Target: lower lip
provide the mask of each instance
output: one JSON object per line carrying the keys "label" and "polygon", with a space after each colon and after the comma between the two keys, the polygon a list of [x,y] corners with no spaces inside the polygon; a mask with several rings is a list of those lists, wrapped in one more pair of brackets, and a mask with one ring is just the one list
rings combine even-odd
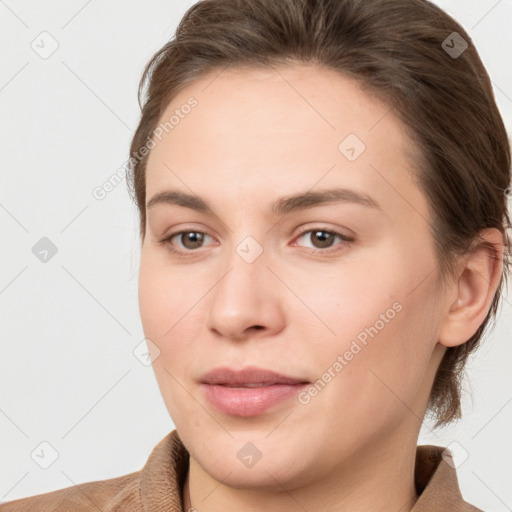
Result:
{"label": "lower lip", "polygon": [[255,388],[234,388],[226,386],[209,384],[201,384],[206,397],[212,405],[222,412],[230,415],[244,417],[255,416],[263,413],[275,405],[298,394],[302,390],[309,384],[298,384],[294,385],[284,384],[277,384]]}

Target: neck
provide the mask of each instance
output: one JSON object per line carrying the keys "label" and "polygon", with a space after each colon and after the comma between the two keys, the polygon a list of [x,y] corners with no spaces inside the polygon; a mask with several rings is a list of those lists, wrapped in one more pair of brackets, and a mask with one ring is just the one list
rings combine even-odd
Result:
{"label": "neck", "polygon": [[328,475],[301,486],[293,486],[293,482],[286,482],[286,489],[282,484],[272,489],[257,487],[233,488],[218,481],[206,472],[192,457],[183,490],[184,511],[197,510],[204,512],[237,512],[261,510],[268,512],[319,510],[326,512],[350,512],[362,510],[369,512],[410,512],[418,498],[414,483],[414,468],[417,438],[413,436],[399,436],[400,441],[390,445],[368,446],[363,453],[359,451],[343,463],[329,471]]}

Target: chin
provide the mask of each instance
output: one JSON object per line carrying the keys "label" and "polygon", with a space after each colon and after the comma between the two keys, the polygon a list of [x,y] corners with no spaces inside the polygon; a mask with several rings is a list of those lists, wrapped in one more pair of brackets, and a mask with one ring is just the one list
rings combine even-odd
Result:
{"label": "chin", "polygon": [[232,432],[233,438],[219,427],[215,430],[187,432],[192,435],[180,435],[191,456],[201,468],[217,481],[236,489],[254,489],[272,491],[287,489],[291,490],[308,480],[307,472],[313,461],[307,455],[304,450],[304,446],[296,446],[292,441],[287,445],[283,442],[288,436],[272,438],[275,433],[268,437],[269,429],[252,430],[245,432]]}
{"label": "chin", "polygon": [[264,463],[263,458],[254,466],[249,468],[242,465],[237,459],[229,460],[224,456],[223,462],[218,463],[219,459],[208,460],[203,457],[198,463],[216,480],[232,488],[243,490],[250,490],[272,492],[281,492],[285,489],[292,490],[300,485],[301,475],[300,470],[296,467],[291,467],[296,459],[294,456],[289,460],[284,460],[283,455],[279,454],[279,461],[274,456],[271,460],[267,459]]}

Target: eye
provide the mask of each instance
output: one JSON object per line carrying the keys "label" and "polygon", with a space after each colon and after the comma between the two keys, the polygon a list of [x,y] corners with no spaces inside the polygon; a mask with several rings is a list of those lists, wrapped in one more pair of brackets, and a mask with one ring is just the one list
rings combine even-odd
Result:
{"label": "eye", "polygon": [[[160,241],[159,243],[164,245],[172,252],[179,256],[186,256],[192,254],[195,250],[200,248],[207,238],[214,238],[202,231],[189,230],[172,233]],[[335,230],[326,229],[322,227],[312,229],[305,229],[298,235],[297,239],[304,238],[309,234],[309,238],[314,245],[310,248],[312,252],[319,252],[328,253],[340,250],[336,245],[346,245],[342,243],[334,245],[334,249],[330,249],[337,238],[344,242],[350,242],[355,240]],[[173,242],[175,238],[178,242],[178,249]]]}
{"label": "eye", "polygon": [[[195,249],[200,248],[206,237],[211,238],[207,233],[200,231],[183,231],[171,234],[159,242],[165,244],[173,251],[178,252],[191,252]],[[181,244],[181,251],[174,249],[172,241],[175,237]]]}
{"label": "eye", "polygon": [[[309,238],[313,245],[311,248],[315,251],[326,252],[332,252],[331,250],[325,251],[321,249],[330,249],[335,239],[338,238],[345,242],[353,241],[354,239],[347,236],[339,232],[332,230],[321,228],[315,228],[313,229],[307,229],[301,232],[298,238]],[[341,246],[345,244],[337,244]]]}

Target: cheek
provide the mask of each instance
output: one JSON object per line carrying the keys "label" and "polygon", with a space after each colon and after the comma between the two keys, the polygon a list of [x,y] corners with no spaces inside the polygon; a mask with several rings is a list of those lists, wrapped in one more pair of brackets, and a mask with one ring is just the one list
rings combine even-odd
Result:
{"label": "cheek", "polygon": [[[331,279],[324,295],[324,307],[319,310],[322,318],[335,333],[330,342],[311,340],[311,344],[321,349],[310,352],[320,379],[318,396],[325,395],[317,401],[333,405],[336,428],[348,428],[349,424],[360,425],[369,430],[373,429],[371,419],[382,426],[394,423],[408,415],[414,420],[412,411],[435,345],[436,329],[435,307],[433,301],[434,294],[427,281],[412,292],[412,283],[421,282],[422,275],[418,269],[415,273],[404,271],[405,266],[397,264],[380,267],[376,264],[365,268],[365,272]],[[313,304],[321,304],[316,296],[308,296]],[[419,409],[414,413],[421,417],[423,412]],[[324,381],[332,382],[323,386]]]}
{"label": "cheek", "polygon": [[184,302],[188,302],[190,295],[188,290],[194,290],[185,283],[181,273],[170,267],[157,252],[147,248],[142,249],[139,274],[138,297],[140,315],[146,337],[160,345],[163,341],[175,328],[180,318],[184,316],[186,310]]}
{"label": "cheek", "polygon": [[152,357],[152,367],[166,408],[175,425],[180,426],[188,418],[197,416],[197,411],[192,410],[190,397],[181,387],[188,382],[188,378],[191,340],[195,334],[186,331],[195,310],[188,306],[190,295],[186,290],[177,272],[161,262],[157,256],[148,251],[141,253],[138,295],[140,315],[145,337],[151,340],[152,344],[148,343]]}
{"label": "cheek", "polygon": [[169,374],[175,376],[179,381],[188,376],[188,362],[194,358],[193,349],[196,340],[200,338],[200,329],[205,316],[204,303],[201,299],[207,291],[194,284],[193,276],[186,272],[170,266],[163,256],[155,251],[143,250],[141,254],[138,294],[139,310],[145,336],[155,344],[160,352],[153,364],[158,379],[166,382],[166,386],[174,387],[176,383]]}
{"label": "cheek", "polygon": [[308,271],[299,281],[294,277],[294,290],[307,308],[302,316],[303,320],[299,317],[290,319],[291,324],[306,321],[317,323],[322,335],[309,334],[308,343],[312,343],[323,352],[330,355],[342,353],[349,348],[352,340],[356,339],[362,344],[388,330],[389,325],[397,322],[403,300],[400,280],[392,274],[393,269],[388,267],[386,271],[375,262],[366,264],[360,261],[358,268],[354,264],[329,268],[327,272],[323,270]]}

